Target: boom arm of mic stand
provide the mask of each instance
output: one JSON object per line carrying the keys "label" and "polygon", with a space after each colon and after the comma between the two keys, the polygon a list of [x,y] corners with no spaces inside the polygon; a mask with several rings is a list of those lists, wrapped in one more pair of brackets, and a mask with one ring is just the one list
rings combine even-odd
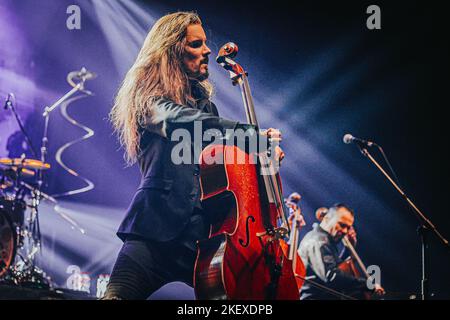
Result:
{"label": "boom arm of mic stand", "polygon": [[50,107],[46,107],[43,114],[44,117],[47,117],[49,113],[53,111],[56,108],[63,102],[65,101],[74,94],[78,91],[82,91],[84,86],[84,82],[80,82],[75,86],[68,92],[62,97],[58,100],[51,106]]}
{"label": "boom arm of mic stand", "polygon": [[381,166],[372,156],[366,148],[360,147],[362,154],[368,158],[382,173],[394,187],[402,196],[417,215],[421,221],[424,225],[426,227],[433,231],[445,246],[449,248],[449,243],[447,239],[446,239],[441,235],[433,224],[417,207],[408,197],[405,193],[394,181],[389,175]]}
{"label": "boom arm of mic stand", "polygon": [[418,230],[421,240],[422,247],[421,250],[422,261],[421,266],[422,271],[421,290],[422,300],[425,300],[429,298],[429,289],[428,285],[429,281],[428,265],[427,242],[428,237],[427,234],[430,229],[440,240],[448,251],[450,248],[448,240],[443,237],[432,223],[417,207],[408,197],[405,193],[394,181],[386,172],[381,166],[372,156],[366,148],[358,145],[362,154],[368,158],[383,174],[394,187],[402,196],[413,210],[419,219],[421,224]]}

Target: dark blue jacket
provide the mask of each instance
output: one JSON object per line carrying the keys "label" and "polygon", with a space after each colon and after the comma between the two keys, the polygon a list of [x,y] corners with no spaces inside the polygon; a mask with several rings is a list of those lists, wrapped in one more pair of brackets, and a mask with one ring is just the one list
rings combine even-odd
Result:
{"label": "dark blue jacket", "polygon": [[[198,100],[196,105],[183,106],[166,99],[159,99],[155,105],[158,118],[161,122],[159,126],[150,128],[142,128],[140,146],[140,152],[137,159],[142,177],[141,182],[134,196],[124,219],[119,228],[117,235],[124,241],[128,235],[136,235],[150,240],[167,241],[174,239],[187,224],[195,206],[200,206],[199,164],[194,164],[192,156],[191,164],[174,164],[171,159],[172,148],[180,142],[170,141],[171,133],[178,128],[184,128],[190,130],[193,138],[194,121],[201,121],[203,130],[214,128],[220,130],[225,137],[225,129],[234,129],[240,127],[247,129],[250,125],[240,124],[235,121],[228,120],[218,117],[217,107],[207,99]],[[193,140],[191,145],[193,149]]]}

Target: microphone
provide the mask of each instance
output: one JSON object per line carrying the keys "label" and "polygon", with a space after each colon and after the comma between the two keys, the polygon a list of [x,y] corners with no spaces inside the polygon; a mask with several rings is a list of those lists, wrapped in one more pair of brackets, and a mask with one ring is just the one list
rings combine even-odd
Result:
{"label": "microphone", "polygon": [[348,133],[346,134],[345,134],[343,138],[343,142],[346,144],[355,143],[361,146],[368,147],[373,147],[371,146],[376,145],[374,142],[368,141],[358,138],[355,137]]}
{"label": "microphone", "polygon": [[68,76],[68,80],[69,78],[72,79],[74,78],[79,79],[85,81],[85,80],[89,80],[93,79],[97,77],[97,74],[88,70],[87,69],[83,67],[80,71],[74,71],[69,73]]}
{"label": "microphone", "polygon": [[[79,71],[73,71],[69,73],[68,73],[66,81],[73,87],[79,86],[79,90],[84,93],[88,95],[92,95],[94,94],[90,91],[84,89],[84,84],[86,80],[96,79],[97,75],[97,74],[88,70],[84,67]],[[78,83],[77,84],[74,80],[78,81]]]}
{"label": "microphone", "polygon": [[11,108],[12,103],[11,99],[14,99],[15,98],[13,93],[8,93],[7,99],[5,101],[4,110],[7,110],[10,106]]}
{"label": "microphone", "polygon": [[80,71],[81,72],[78,72],[77,76],[81,78],[85,78],[86,80],[95,79],[97,76],[97,74],[88,70],[87,69],[83,67]]}

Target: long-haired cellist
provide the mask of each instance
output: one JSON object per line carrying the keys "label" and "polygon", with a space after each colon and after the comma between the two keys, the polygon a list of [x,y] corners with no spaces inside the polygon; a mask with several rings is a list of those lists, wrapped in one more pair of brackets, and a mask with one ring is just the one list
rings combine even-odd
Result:
{"label": "long-haired cellist", "polygon": [[[125,150],[125,156],[129,165],[138,162],[142,177],[141,182],[117,233],[124,243],[115,263],[104,299],[145,299],[167,282],[180,281],[192,285],[193,271],[196,254],[196,241],[208,237],[208,222],[200,201],[199,167],[194,160],[195,150],[204,146],[195,144],[195,137],[188,146],[189,151],[188,162],[174,162],[172,156],[177,143],[171,140],[172,134],[178,129],[183,129],[194,135],[194,123],[201,124],[202,134],[209,129],[216,129],[225,136],[227,130],[240,128],[244,130],[252,126],[219,117],[216,106],[211,102],[212,87],[208,80],[208,65],[210,52],[200,18],[197,14],[190,12],[178,12],[161,17],[154,25],[147,36],[135,62],[126,75],[116,97],[111,114],[111,120]],[[265,140],[268,136],[273,141],[279,141],[281,137],[279,130],[269,129],[263,134]],[[285,157],[278,146],[275,150],[275,159]]]}

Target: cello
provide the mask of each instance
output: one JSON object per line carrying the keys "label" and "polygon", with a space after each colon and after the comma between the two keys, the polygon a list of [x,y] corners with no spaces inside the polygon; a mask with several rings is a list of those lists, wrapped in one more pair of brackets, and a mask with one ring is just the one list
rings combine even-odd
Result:
{"label": "cello", "polygon": [[[350,253],[350,257],[345,260],[337,267],[342,271],[355,277],[362,277],[366,279],[366,280],[370,278],[366,268],[363,262],[353,246],[347,236],[342,237],[342,242],[347,249],[348,249]],[[370,300],[372,298],[372,294],[367,291],[362,294],[362,299],[366,300]],[[346,293],[352,296],[356,294],[349,292],[351,293]]]}
{"label": "cello", "polygon": [[300,290],[305,280],[306,274],[306,269],[303,262],[298,254],[299,239],[301,227],[305,226],[305,222],[302,215],[300,205],[299,207],[298,203],[302,197],[297,193],[293,193],[285,201],[286,206],[292,211],[291,217],[292,219],[292,225],[290,228],[289,240],[289,244],[281,240],[281,245],[285,255],[292,261],[292,266],[298,290]]}
{"label": "cello", "polygon": [[[198,249],[194,270],[194,289],[197,299],[240,299],[263,300],[286,299],[298,300],[299,294],[291,262],[281,249],[281,239],[289,233],[286,227],[278,227],[277,223],[280,219],[284,221],[283,225],[288,227],[286,207],[283,202],[281,180],[266,152],[261,152],[255,155],[247,153],[236,146],[211,144],[200,153],[200,182],[202,206],[211,213],[210,230],[208,239],[197,242]],[[220,50],[216,61],[229,72],[233,85],[239,85],[242,95],[248,123],[258,128],[258,124],[246,71],[233,60],[239,48],[233,43],[227,43]],[[243,163],[236,164],[235,159],[244,159]],[[254,156],[259,161],[254,161]]]}
{"label": "cello", "polygon": [[[353,276],[359,278],[361,277],[366,279],[366,280],[370,278],[365,265],[355,249],[351,242],[346,235],[341,240],[344,246],[346,247],[350,254],[350,256],[339,264],[338,267],[341,271],[345,273]],[[372,294],[369,292],[359,293],[349,292],[344,293],[352,297],[356,296],[357,294],[357,298],[361,298],[365,300],[369,300],[372,298]],[[327,213],[329,209],[322,207],[316,210],[316,217],[320,222],[323,218]]]}

